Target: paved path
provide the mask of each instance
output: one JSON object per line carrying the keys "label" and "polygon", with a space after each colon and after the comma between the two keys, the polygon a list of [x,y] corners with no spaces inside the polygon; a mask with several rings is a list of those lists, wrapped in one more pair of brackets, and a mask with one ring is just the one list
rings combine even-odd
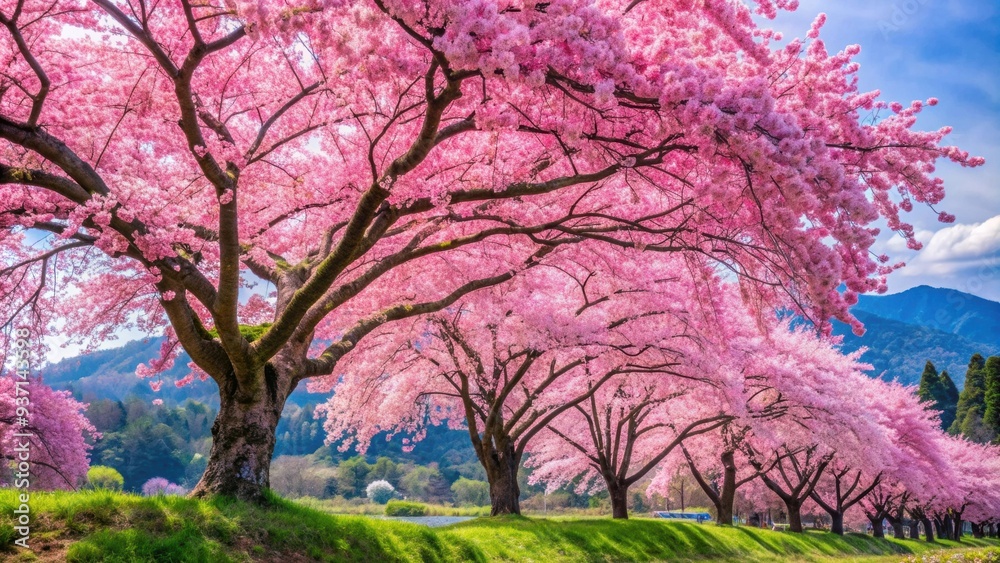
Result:
{"label": "paved path", "polygon": [[439,516],[425,516],[423,517],[383,517],[384,519],[408,522],[433,527],[439,527],[474,519],[474,517]]}

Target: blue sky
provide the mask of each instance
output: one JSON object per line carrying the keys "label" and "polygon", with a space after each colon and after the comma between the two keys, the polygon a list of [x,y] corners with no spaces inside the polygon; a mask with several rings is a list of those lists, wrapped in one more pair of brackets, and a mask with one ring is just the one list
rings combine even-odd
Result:
{"label": "blue sky", "polygon": [[937,170],[945,181],[947,197],[939,208],[958,216],[951,226],[937,222],[935,214],[926,209],[916,209],[908,217],[925,246],[918,254],[906,250],[903,240],[887,233],[878,241],[879,249],[907,260],[908,266],[889,277],[889,292],[898,292],[917,285],[948,287],[1000,301],[1000,3],[995,0],[839,0],[835,2],[801,0],[797,12],[782,14],[768,25],[783,32],[786,38],[804,36],[816,14],[824,11],[828,17],[821,36],[832,53],[852,44],[861,44],[859,80],[862,90],[880,89],[884,99],[906,103],[917,99],[940,98],[940,104],[921,112],[917,127],[931,131],[947,124],[955,129],[946,141],[987,159],[986,166],[968,170],[949,163],[942,163]]}

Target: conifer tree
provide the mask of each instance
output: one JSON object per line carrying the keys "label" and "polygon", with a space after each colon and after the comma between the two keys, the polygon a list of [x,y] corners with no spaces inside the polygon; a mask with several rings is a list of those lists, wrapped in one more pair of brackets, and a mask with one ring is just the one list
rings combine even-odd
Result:
{"label": "conifer tree", "polygon": [[971,357],[966,374],[964,388],[960,395],[956,411],[956,418],[949,430],[953,434],[960,434],[973,441],[981,442],[990,440],[989,432],[983,424],[983,414],[985,410],[985,359],[978,352]]}
{"label": "conifer tree", "polygon": [[939,403],[939,407],[941,411],[941,416],[942,428],[946,430],[952,426],[956,418],[957,406],[960,394],[954,382],[946,370],[943,370],[940,377],[942,393]]}
{"label": "conifer tree", "polygon": [[[928,360],[922,373],[918,389],[918,395],[927,408],[941,412],[942,410],[942,399],[945,393],[943,382],[932,362]],[[944,423],[944,417],[942,414],[942,426]]]}
{"label": "conifer tree", "polygon": [[995,438],[1000,432],[1000,356],[991,356],[986,360],[983,379],[985,391],[984,404],[984,422],[992,431]]}

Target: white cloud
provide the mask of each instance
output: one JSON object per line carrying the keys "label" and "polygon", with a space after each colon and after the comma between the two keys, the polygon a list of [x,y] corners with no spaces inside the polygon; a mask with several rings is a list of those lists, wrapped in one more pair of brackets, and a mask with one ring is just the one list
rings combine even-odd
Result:
{"label": "white cloud", "polygon": [[1000,254],[1000,214],[981,223],[969,224],[957,224],[941,229],[934,234],[926,245],[924,250],[918,255],[917,261],[927,264],[961,262],[991,257]]}
{"label": "white cloud", "polygon": [[[957,224],[942,228],[928,238],[924,233],[918,233],[918,239],[925,241],[925,248],[908,261],[907,266],[889,277],[890,292],[901,291],[917,285],[926,285],[952,288],[1000,302],[1000,214],[982,222],[969,224]],[[884,245],[888,248],[899,246],[896,241],[887,241]]]}

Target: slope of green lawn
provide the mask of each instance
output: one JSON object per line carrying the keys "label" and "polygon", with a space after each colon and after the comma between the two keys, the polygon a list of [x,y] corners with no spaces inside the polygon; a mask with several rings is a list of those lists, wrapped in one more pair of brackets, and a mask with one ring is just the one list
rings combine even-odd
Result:
{"label": "slope of green lawn", "polygon": [[[932,549],[955,546],[954,542],[939,542],[933,546],[917,541],[876,540],[858,534],[839,537],[824,533],[793,534],[746,528],[730,528],[638,518],[623,522],[609,519],[575,519],[483,518],[443,528],[433,529],[406,523],[355,516],[330,515],[275,497],[271,507],[263,508],[225,499],[202,501],[177,497],[148,498],[102,491],[39,493],[32,495],[32,553],[14,548],[11,516],[16,495],[10,490],[0,490],[0,560],[21,561],[120,562],[330,561],[427,562],[504,561],[574,562],[719,560],[734,561],[824,561],[832,558],[849,561],[889,555],[895,560]],[[965,539],[963,547],[997,545],[992,541]]]}

